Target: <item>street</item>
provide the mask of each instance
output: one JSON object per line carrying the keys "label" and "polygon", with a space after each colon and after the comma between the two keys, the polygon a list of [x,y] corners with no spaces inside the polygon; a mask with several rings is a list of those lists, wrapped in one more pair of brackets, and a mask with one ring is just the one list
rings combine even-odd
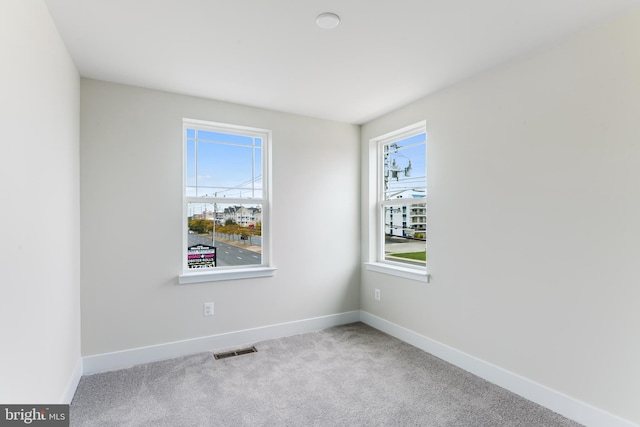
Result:
{"label": "street", "polygon": [[189,246],[200,244],[213,246],[217,248],[216,252],[217,260],[217,266],[231,266],[254,265],[261,265],[261,254],[256,252],[250,251],[241,247],[238,247],[217,241],[212,245],[212,240],[211,236],[195,234],[189,234]]}

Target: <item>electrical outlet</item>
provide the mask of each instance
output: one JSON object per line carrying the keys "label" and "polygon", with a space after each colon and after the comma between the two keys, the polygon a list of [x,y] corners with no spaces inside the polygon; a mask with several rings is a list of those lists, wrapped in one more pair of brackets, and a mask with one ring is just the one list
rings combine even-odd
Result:
{"label": "electrical outlet", "polygon": [[380,289],[378,289],[376,288],[374,292],[374,296],[375,300],[380,301],[381,297]]}
{"label": "electrical outlet", "polygon": [[213,316],[214,314],[214,303],[212,302],[206,302],[208,303],[204,303],[203,311],[203,315],[206,316]]}

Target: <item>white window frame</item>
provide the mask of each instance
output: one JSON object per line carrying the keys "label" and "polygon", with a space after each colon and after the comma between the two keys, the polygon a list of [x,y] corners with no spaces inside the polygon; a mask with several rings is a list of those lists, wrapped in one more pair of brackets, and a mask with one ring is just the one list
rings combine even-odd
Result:
{"label": "white window frame", "polygon": [[[271,146],[272,134],[270,130],[223,123],[183,118],[183,145],[182,149],[183,157],[183,211],[181,224],[183,236],[182,249],[182,272],[179,276],[179,284],[197,283],[273,276],[276,270],[273,264],[271,249],[271,204]],[[262,156],[262,197],[258,198],[230,197],[221,198],[208,196],[200,197],[187,196],[187,160],[186,156],[187,146],[187,129],[194,129],[256,137],[262,138],[261,152]],[[218,267],[201,271],[191,271],[187,268],[188,222],[188,203],[235,203],[242,205],[249,203],[254,203],[262,205],[261,254],[261,265],[252,265]]]}
{"label": "white window frame", "polygon": [[[369,141],[369,194],[373,196],[371,220],[374,226],[370,228],[369,242],[374,246],[369,251],[369,259],[364,266],[368,270],[423,282],[430,282],[430,277],[427,266],[414,266],[404,263],[385,260],[384,247],[385,232],[384,211],[385,206],[408,206],[413,204],[406,199],[384,200],[383,176],[384,172],[382,157],[383,153],[382,147],[392,142],[402,140],[426,132],[426,120],[405,127],[374,138]],[[426,195],[423,203],[427,204]],[[425,146],[428,147],[428,138]]]}

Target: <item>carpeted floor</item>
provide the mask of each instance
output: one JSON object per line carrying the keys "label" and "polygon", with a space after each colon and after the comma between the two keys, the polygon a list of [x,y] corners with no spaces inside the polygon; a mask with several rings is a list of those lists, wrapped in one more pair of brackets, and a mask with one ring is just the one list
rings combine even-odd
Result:
{"label": "carpeted floor", "polygon": [[468,373],[433,356],[361,323],[357,323],[291,337],[255,343],[258,352],[215,361],[211,352],[83,377],[71,406],[70,417],[72,426],[410,426],[498,427],[503,426],[578,426],[578,424]]}

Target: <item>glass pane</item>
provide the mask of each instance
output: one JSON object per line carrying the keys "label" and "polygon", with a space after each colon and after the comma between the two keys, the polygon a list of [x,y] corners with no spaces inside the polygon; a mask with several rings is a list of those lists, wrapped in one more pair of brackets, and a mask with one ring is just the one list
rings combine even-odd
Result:
{"label": "glass pane", "polygon": [[422,133],[406,139],[382,145],[383,179],[383,196],[385,200],[404,198],[418,198],[426,196],[426,134]]}
{"label": "glass pane", "polygon": [[247,145],[252,145],[253,137],[225,133],[208,131],[202,130],[198,130],[198,141],[204,141],[221,143],[227,143]]}
{"label": "glass pane", "polygon": [[232,145],[201,142],[197,143],[197,187],[210,187],[211,192],[204,192],[215,197],[253,197],[254,177],[252,148]]}
{"label": "glass pane", "polygon": [[196,182],[195,145],[195,141],[187,138],[186,147],[186,184],[188,187],[192,187],[196,186]]}
{"label": "glass pane", "polygon": [[[221,197],[225,197],[228,195],[231,197],[240,197],[240,193],[244,197],[246,192],[229,192],[229,188],[227,187],[201,186],[197,186],[199,187],[194,188],[194,196],[201,197],[216,197],[217,194]],[[189,192],[189,189],[186,190]]]}
{"label": "glass pane", "polygon": [[[188,265],[189,269],[203,269],[225,266],[237,266],[262,265],[262,204],[244,204],[240,205],[220,203],[188,203]],[[206,257],[215,251],[215,263],[211,262],[211,257]]]}
{"label": "glass pane", "polygon": [[262,150],[259,148],[255,148],[254,151],[254,183],[253,181],[254,187],[254,193],[253,198],[262,198]]}
{"label": "glass pane", "polygon": [[426,266],[426,203],[413,204],[390,206],[383,206],[384,230],[384,240],[383,244],[384,254],[384,260],[410,264],[414,266]]}
{"label": "glass pane", "polygon": [[237,198],[262,198],[262,138],[196,129],[186,129],[186,196],[232,197]]}

